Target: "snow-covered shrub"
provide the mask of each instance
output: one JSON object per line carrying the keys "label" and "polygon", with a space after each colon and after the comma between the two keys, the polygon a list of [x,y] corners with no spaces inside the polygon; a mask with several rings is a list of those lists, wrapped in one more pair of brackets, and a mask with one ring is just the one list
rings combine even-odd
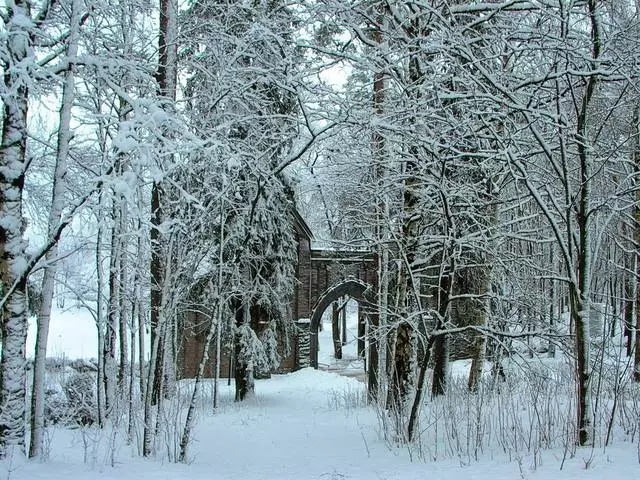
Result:
{"label": "snow-covered shrub", "polygon": [[46,364],[45,368],[48,373],[59,373],[64,372],[69,364],[69,362],[67,358],[63,356],[57,357],[47,357],[45,363]]}
{"label": "snow-covered shrub", "polygon": [[258,354],[255,374],[256,378],[266,378],[270,377],[271,372],[275,370],[279,367],[281,359],[278,349],[278,344],[275,323],[271,322],[268,327],[264,330],[260,336],[259,341],[261,345],[262,354]]}
{"label": "snow-covered shrub", "polygon": [[68,403],[67,398],[59,384],[55,386],[49,386],[45,391],[44,398],[45,396],[45,410],[44,415],[46,424],[54,424],[63,423],[67,421]]}
{"label": "snow-covered shrub", "polygon": [[238,363],[246,366],[247,374],[251,377],[250,382],[257,372],[264,372],[266,368],[269,372],[269,363],[265,353],[264,346],[252,328],[248,325],[243,325],[238,328],[238,335],[237,337],[240,349],[237,359]]}
{"label": "snow-covered shrub", "polygon": [[98,368],[97,361],[94,359],[86,360],[88,359],[77,359],[70,362],[69,366],[77,372],[82,373],[93,372],[97,372]]}
{"label": "snow-covered shrub", "polygon": [[84,426],[93,424],[97,417],[97,404],[95,390],[95,379],[91,374],[85,373],[74,373],[64,385],[64,391],[67,401],[67,417],[69,422]]}

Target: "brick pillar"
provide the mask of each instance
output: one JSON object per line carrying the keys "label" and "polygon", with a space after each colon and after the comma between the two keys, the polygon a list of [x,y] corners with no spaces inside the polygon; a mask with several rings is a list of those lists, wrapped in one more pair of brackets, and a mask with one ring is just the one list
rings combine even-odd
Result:
{"label": "brick pillar", "polygon": [[310,320],[307,318],[302,318],[297,320],[298,348],[298,354],[297,363],[299,368],[305,368],[310,366]]}

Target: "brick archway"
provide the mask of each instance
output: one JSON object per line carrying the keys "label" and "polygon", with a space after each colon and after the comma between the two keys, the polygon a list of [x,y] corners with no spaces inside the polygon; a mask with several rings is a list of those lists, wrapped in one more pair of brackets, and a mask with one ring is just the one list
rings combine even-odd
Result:
{"label": "brick archway", "polygon": [[[311,241],[313,236],[309,228],[300,215],[296,212],[294,225],[298,244],[298,261],[296,271],[296,285],[292,304],[293,316],[298,326],[298,333],[295,343],[295,358],[296,368],[304,368],[310,366],[317,368],[318,347],[317,338],[318,327],[322,313],[338,296],[346,294],[357,300],[367,316],[370,333],[378,327],[377,300],[376,296],[378,285],[378,257],[373,249],[349,250],[312,248]],[[369,346],[366,361],[369,392],[375,392],[377,388],[377,378],[378,356],[375,335],[368,335]]]}
{"label": "brick archway", "polygon": [[373,306],[375,296],[373,286],[358,280],[352,279],[347,279],[327,289],[320,297],[313,308],[309,324],[310,346],[310,365],[317,369],[318,367],[318,336],[319,326],[324,312],[333,302],[344,296],[348,296],[357,301],[362,309],[366,309]]}
{"label": "brick archway", "polygon": [[[314,365],[317,369],[317,333],[321,315],[328,305],[339,296],[348,295],[358,301],[362,313],[368,320],[366,324],[372,333],[378,325],[377,302],[376,294],[378,283],[378,260],[375,250],[366,248],[356,249],[312,248],[313,233],[300,215],[295,209],[291,218],[297,246],[297,256],[294,291],[290,303],[291,321],[297,325],[289,338],[278,343],[282,345],[289,344],[291,349],[282,351],[283,357],[278,372],[287,372]],[[198,370],[205,340],[205,333],[212,317],[206,312],[188,312],[180,327],[180,349],[178,355],[178,373],[181,378],[193,378]],[[368,335],[368,357],[366,362],[370,392],[374,392],[377,384],[376,374],[378,362],[375,335]],[[251,308],[252,328],[260,329],[269,322],[268,313],[257,308]],[[224,349],[221,353],[220,369],[223,376],[232,374],[232,350]],[[208,376],[213,374],[213,359],[218,358],[216,351],[210,351],[206,372]],[[365,334],[358,333],[358,338],[364,339]]]}

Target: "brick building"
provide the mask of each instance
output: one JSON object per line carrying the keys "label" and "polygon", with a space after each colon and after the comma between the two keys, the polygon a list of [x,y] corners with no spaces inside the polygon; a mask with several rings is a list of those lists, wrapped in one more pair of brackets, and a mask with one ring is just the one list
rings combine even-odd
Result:
{"label": "brick building", "polygon": [[[364,355],[367,321],[377,323],[377,317],[365,307],[374,302],[377,280],[377,258],[371,251],[362,251],[322,249],[312,249],[313,234],[304,220],[296,210],[292,218],[297,246],[296,282],[290,310],[292,315],[288,338],[284,338],[281,331],[278,341],[282,360],[278,372],[288,372],[311,365],[317,368],[317,334],[322,313],[334,301],[346,295],[359,301],[361,307],[359,313],[359,351]],[[202,355],[207,329],[207,316],[201,313],[190,313],[184,321],[179,334],[178,366],[182,378],[194,378]],[[232,372],[232,352],[228,336],[223,334],[220,371],[222,377],[228,377]],[[259,336],[268,323],[265,313],[256,308],[251,308],[251,326]],[[215,347],[211,347],[205,376],[213,376],[213,367],[216,356]]]}

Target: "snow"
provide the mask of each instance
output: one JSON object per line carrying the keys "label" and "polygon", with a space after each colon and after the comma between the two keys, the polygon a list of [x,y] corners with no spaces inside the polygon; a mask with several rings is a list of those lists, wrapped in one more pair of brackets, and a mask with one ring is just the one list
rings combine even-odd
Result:
{"label": "snow", "polygon": [[[357,380],[328,372],[307,369],[294,373],[256,382],[256,397],[248,403],[233,404],[233,387],[222,383],[222,403],[218,414],[209,413],[211,385],[205,386],[205,398],[194,434],[190,463],[184,465],[140,458],[131,446],[126,446],[119,434],[112,436],[113,430],[51,430],[50,460],[43,463],[14,459],[0,462],[0,478],[40,480],[66,480],[73,478],[110,480],[229,479],[257,480],[262,479],[410,480],[437,479],[495,480],[504,479],[599,479],[603,476],[619,479],[637,479],[639,470],[637,446],[625,443],[606,450],[579,450],[573,458],[567,458],[561,470],[563,452],[558,450],[541,452],[534,456],[522,455],[510,461],[505,456],[491,455],[476,461],[460,458],[429,462],[416,459],[418,452],[385,443],[378,435],[378,421],[374,410],[366,406],[363,384]],[[114,466],[110,465],[113,454]]]}
{"label": "snow", "polygon": [[334,358],[334,350],[332,333],[331,314],[331,308],[327,308],[323,316],[322,321],[323,328],[318,335],[319,350],[318,351],[318,362],[320,368],[331,371],[335,371],[339,370],[344,375],[354,376],[364,380],[364,364],[363,360],[357,357],[357,304],[354,300],[350,300],[345,308],[347,309],[347,343],[342,346],[342,359],[338,360]]}
{"label": "snow", "polygon": [[[187,464],[171,463],[166,458],[167,448],[176,449],[183,416],[171,409],[171,418],[175,418],[167,433],[160,435],[157,457],[145,459],[140,456],[141,428],[132,445],[127,445],[124,434],[126,413],[121,416],[119,427],[72,429],[55,426],[49,428],[45,449],[48,458],[42,462],[13,457],[0,462],[0,478],[15,480],[65,480],[79,478],[90,480],[234,480],[368,480],[372,479],[395,480],[502,480],[521,479],[542,480],[637,479],[640,471],[640,443],[617,439],[613,446],[577,449],[557,447],[527,453],[525,449],[497,449],[488,443],[477,459],[465,454],[449,455],[439,453],[433,459],[433,444],[407,446],[385,439],[380,426],[380,413],[366,402],[366,384],[351,373],[362,372],[362,364],[356,358],[356,327],[355,302],[347,304],[347,344],[343,347],[344,361],[333,360],[330,321],[326,316],[323,331],[319,333],[321,370],[306,369],[287,375],[275,375],[269,380],[256,380],[254,397],[244,403],[234,403],[234,386],[220,381],[220,408],[212,414],[212,383],[206,380],[203,388]],[[91,356],[95,350],[95,327],[88,311],[75,308],[65,310],[53,308],[50,350],[69,356]],[[465,378],[470,364],[464,361],[452,363],[451,376]],[[505,401],[506,416],[526,415],[526,405],[514,406]],[[181,381],[179,397],[184,408],[192,381]],[[450,422],[463,424],[469,419],[454,417]],[[547,361],[552,369],[562,360]],[[461,403],[457,398],[449,398],[448,402]]]}

